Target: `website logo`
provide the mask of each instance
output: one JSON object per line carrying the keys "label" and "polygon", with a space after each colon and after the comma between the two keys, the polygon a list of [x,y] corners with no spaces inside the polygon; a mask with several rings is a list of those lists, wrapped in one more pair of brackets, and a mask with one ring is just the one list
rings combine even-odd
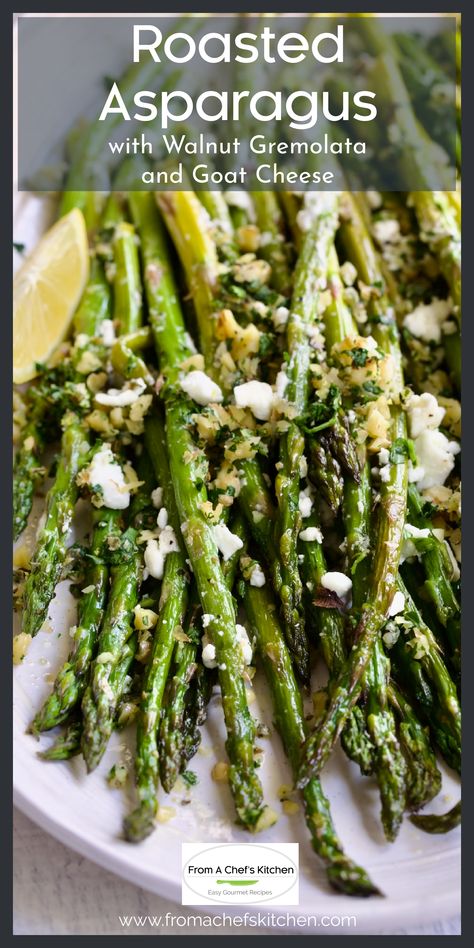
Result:
{"label": "website logo", "polygon": [[227,844],[209,845],[197,843],[189,844],[182,844],[182,905],[203,905],[210,904],[233,905],[272,904],[299,905],[299,844]]}

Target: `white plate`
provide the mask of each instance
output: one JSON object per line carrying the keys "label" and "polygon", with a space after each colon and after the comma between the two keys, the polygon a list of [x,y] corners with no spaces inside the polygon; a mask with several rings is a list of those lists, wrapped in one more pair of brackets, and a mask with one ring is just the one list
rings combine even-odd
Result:
{"label": "white plate", "polygon": [[[49,690],[51,679],[69,649],[68,627],[74,622],[74,602],[63,582],[51,608],[51,619],[33,642],[23,664],[14,670],[14,801],[23,812],[65,844],[131,882],[180,903],[181,890],[181,842],[240,842],[250,837],[235,825],[228,786],[214,783],[209,775],[214,762],[225,758],[220,698],[213,699],[208,723],[204,730],[202,748],[190,765],[200,779],[190,795],[183,786],[161,801],[175,812],[169,822],[158,824],[155,834],[139,846],[130,845],[121,838],[122,815],[133,805],[133,791],[110,790],[105,779],[111,765],[127,753],[132,737],[114,735],[99,769],[89,777],[80,758],[68,763],[45,763],[36,756],[37,744],[24,730]],[[426,836],[406,820],[395,844],[386,844],[380,828],[378,795],[373,781],[360,776],[356,767],[337,751],[323,774],[323,784],[331,801],[334,819],[348,854],[359,860],[384,893],[386,898],[350,899],[329,890],[321,867],[310,847],[301,812],[290,817],[283,814],[278,799],[278,787],[292,782],[276,733],[269,738],[258,741],[265,751],[261,775],[268,803],[281,814],[275,827],[259,835],[259,842],[298,842],[300,846],[300,900],[299,913],[309,915],[356,915],[358,934],[412,927],[454,916],[460,909],[460,830],[444,836]],[[51,211],[37,198],[23,194],[16,203],[15,240],[33,247]],[[272,725],[271,706],[260,673],[252,711],[258,720]],[[442,813],[459,798],[458,780],[446,774],[442,793],[433,808]],[[203,911],[219,911],[219,907],[210,906]],[[338,933],[338,927],[324,931]],[[43,747],[50,738],[42,738]]]}

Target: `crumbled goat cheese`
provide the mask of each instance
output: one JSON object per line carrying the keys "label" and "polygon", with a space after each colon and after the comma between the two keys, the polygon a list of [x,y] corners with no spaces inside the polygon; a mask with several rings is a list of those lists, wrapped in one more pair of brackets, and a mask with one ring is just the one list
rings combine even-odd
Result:
{"label": "crumbled goat cheese", "polygon": [[156,539],[150,539],[147,543],[144,555],[144,562],[149,574],[150,575],[157,579],[163,579],[164,563],[165,558]]}
{"label": "crumbled goat cheese", "polygon": [[130,502],[130,492],[126,486],[124,473],[121,467],[115,459],[110,447],[105,446],[96,452],[87,471],[89,485],[91,490],[100,492],[100,496],[104,506],[110,509],[124,509],[128,507]]}
{"label": "crumbled goat cheese", "polygon": [[407,410],[409,429],[411,437],[415,439],[427,429],[434,429],[438,428],[445,414],[445,409],[439,405],[435,396],[430,393],[426,392],[420,395],[412,395],[407,404]]}
{"label": "crumbled goat cheese", "polygon": [[256,215],[253,202],[248,192],[241,190],[229,190],[224,193],[225,200],[229,206],[236,207],[246,212],[249,220],[252,224],[256,222]]}
{"label": "crumbled goat cheese", "polygon": [[168,522],[168,513],[166,507],[161,507],[158,514],[157,519],[157,526],[162,530],[167,526]]}
{"label": "crumbled goat cheese", "polygon": [[299,492],[299,500],[298,502],[300,515],[304,519],[310,516],[311,514],[313,503],[312,499],[310,495],[310,489],[309,487],[304,490]]}
{"label": "crumbled goat cheese", "polygon": [[254,587],[260,588],[264,586],[266,581],[264,573],[259,564],[256,564],[253,568],[250,577],[250,585]]}
{"label": "crumbled goat cheese", "polygon": [[203,665],[209,669],[213,669],[217,667],[216,654],[216,649],[214,644],[210,640],[206,632],[202,638],[202,659]]}
{"label": "crumbled goat cheese", "polygon": [[100,334],[102,342],[106,347],[112,347],[116,341],[116,337],[114,325],[113,321],[110,319],[104,319],[101,324],[100,329]]}
{"label": "crumbled goat cheese", "polygon": [[363,337],[363,347],[370,353],[376,353],[378,348],[377,340],[371,335]]}
{"label": "crumbled goat cheese", "polygon": [[371,209],[375,210],[379,209],[382,205],[383,201],[382,196],[379,191],[372,190],[366,192],[366,197]]}
{"label": "crumbled goat cheese", "polygon": [[180,381],[181,389],[198,404],[202,406],[206,406],[211,403],[219,403],[223,401],[223,394],[219,386],[205,373],[200,370],[192,370]]}
{"label": "crumbled goat cheese", "polygon": [[[236,643],[241,653],[245,665],[250,665],[252,660],[252,647],[246,630],[242,625],[236,624]],[[207,631],[203,634],[202,641],[202,660],[205,667],[212,669],[217,668],[216,648]],[[227,665],[223,664],[219,666],[224,671]]]}
{"label": "crumbled goat cheese", "polygon": [[395,219],[383,219],[374,223],[373,228],[373,233],[375,238],[380,244],[396,242],[400,237],[399,221]]}
{"label": "crumbled goat cheese", "polygon": [[432,534],[440,540],[444,540],[444,530],[436,528],[432,530],[428,528],[420,528],[405,522],[403,534],[403,541],[400,559],[400,565],[408,559],[420,556],[414,540],[419,539],[428,539]]}
{"label": "crumbled goat cheese", "polygon": [[418,463],[417,467],[411,469],[409,477],[411,482],[417,482],[420,490],[443,485],[454,466],[454,455],[459,452],[461,446],[455,441],[450,441],[438,428],[445,415],[445,408],[439,405],[435,396],[428,392],[421,395],[412,395],[407,405],[409,431],[414,443],[414,448]]}
{"label": "crumbled goat cheese", "polygon": [[237,406],[243,408],[249,408],[256,419],[264,421],[269,419],[271,412],[274,398],[274,394],[271,386],[267,383],[253,380],[234,387],[234,393],[235,401]]}
{"label": "crumbled goat cheese", "polygon": [[140,379],[136,379],[127,384],[121,389],[112,388],[105,392],[98,392],[95,396],[95,402],[100,405],[107,407],[124,407],[134,404],[143,393],[146,388],[146,384],[144,380]]}
{"label": "crumbled goat cheese", "polygon": [[250,666],[252,659],[252,647],[246,630],[244,626],[236,624],[236,631],[237,643],[240,649],[245,664]]}
{"label": "crumbled goat cheese", "polygon": [[418,462],[423,470],[423,477],[417,481],[420,491],[431,487],[443,485],[454,467],[454,457],[460,450],[459,444],[454,441],[450,441],[441,431],[428,429],[421,433],[414,441],[414,447]]}
{"label": "crumbled goat cheese", "polygon": [[166,525],[160,532],[158,540],[160,550],[164,553],[165,557],[168,553],[175,552],[179,552],[179,545],[174,530],[170,525]]}
{"label": "crumbled goat cheese", "polygon": [[405,596],[401,591],[397,590],[394,595],[392,602],[388,611],[388,616],[393,617],[403,612],[405,607]]}
{"label": "crumbled goat cheese", "polygon": [[210,614],[204,613],[201,620],[203,629],[204,628],[205,630],[214,619],[215,618],[213,614]]}
{"label": "crumbled goat cheese", "polygon": [[299,472],[300,478],[303,478],[307,476],[308,472],[308,465],[307,460],[305,455],[303,454],[300,459],[299,466]]}
{"label": "crumbled goat cheese", "polygon": [[283,332],[285,328],[288,321],[289,313],[290,312],[288,308],[284,306],[278,306],[273,312],[271,316],[274,328],[276,332]]}
{"label": "crumbled goat cheese", "polygon": [[151,496],[152,504],[154,508],[159,510],[163,504],[163,487],[158,487],[152,491]]}
{"label": "crumbled goat cheese", "polygon": [[243,542],[237,535],[233,534],[225,524],[218,524],[211,527],[216,544],[219,550],[222,554],[225,562],[235,553],[235,552],[243,547]]}
{"label": "crumbled goat cheese", "polygon": [[323,543],[323,537],[322,533],[320,529],[316,527],[308,527],[299,533],[299,539],[305,542],[313,542],[315,541],[319,543]]}
{"label": "crumbled goat cheese", "polygon": [[349,604],[351,598],[352,584],[352,580],[343,573],[336,571],[325,572],[321,578],[321,585],[325,588],[336,593],[337,596],[346,603]]}
{"label": "crumbled goat cheese", "polygon": [[425,473],[423,468],[420,465],[414,466],[411,460],[409,460],[408,471],[408,483],[417,483],[423,479]]}
{"label": "crumbled goat cheese", "polygon": [[385,466],[389,463],[390,455],[388,448],[381,448],[378,455],[379,463],[381,467]]}
{"label": "crumbled goat cheese", "polygon": [[434,297],[429,304],[419,304],[412,312],[405,316],[403,323],[404,327],[408,329],[413,336],[427,343],[432,342],[439,343],[441,339],[443,324],[452,312],[452,304],[451,300],[444,300]]}
{"label": "crumbled goat cheese", "polygon": [[163,577],[166,556],[170,553],[179,551],[179,545],[173,528],[166,524],[161,530],[157,539],[153,538],[148,540],[144,556],[145,565],[150,575],[157,579],[162,579]]}

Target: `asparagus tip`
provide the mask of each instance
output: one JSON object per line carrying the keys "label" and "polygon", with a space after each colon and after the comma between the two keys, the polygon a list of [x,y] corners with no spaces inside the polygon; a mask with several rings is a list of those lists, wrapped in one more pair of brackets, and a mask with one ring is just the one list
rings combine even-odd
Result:
{"label": "asparagus tip", "polygon": [[411,822],[418,828],[429,834],[443,834],[459,826],[461,822],[461,801],[459,801],[451,810],[444,814],[439,815],[435,814],[412,814],[410,817]]}
{"label": "asparagus tip", "polygon": [[124,819],[123,824],[124,836],[127,841],[133,843],[139,843],[148,837],[155,830],[155,813],[151,811],[149,806],[143,804],[138,807]]}
{"label": "asparagus tip", "polygon": [[357,866],[349,864],[343,866],[336,864],[327,867],[326,871],[328,880],[332,887],[339,892],[354,897],[368,898],[374,896],[385,897],[383,892],[374,884],[364,870]]}

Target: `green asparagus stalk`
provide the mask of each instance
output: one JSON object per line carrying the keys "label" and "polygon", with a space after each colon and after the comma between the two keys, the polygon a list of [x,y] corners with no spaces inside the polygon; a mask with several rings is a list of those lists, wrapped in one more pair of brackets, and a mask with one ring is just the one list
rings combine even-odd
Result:
{"label": "green asparagus stalk", "polygon": [[[192,191],[157,194],[157,200],[185,270],[196,312],[198,322],[200,341],[208,372],[221,387],[224,392],[228,391],[228,382],[223,376],[219,365],[215,364],[216,339],[214,329],[216,317],[216,298],[218,291],[219,268],[216,247],[206,221],[202,216],[200,204]],[[272,533],[272,525],[275,519],[274,506],[258,459],[239,460],[240,485],[239,506],[245,513],[252,534],[271,565],[272,579],[277,590],[282,589],[281,564],[278,548]],[[190,233],[192,240],[186,239]]]}
{"label": "green asparagus stalk", "polygon": [[461,291],[461,258],[460,233],[458,225],[445,193],[441,191],[414,191],[410,193],[408,201],[414,207],[418,221],[421,239],[425,241],[439,261],[442,272],[449,287],[454,307],[454,313],[460,321]]}
{"label": "green asparagus stalk", "polygon": [[[330,701],[324,718],[307,740],[305,760],[300,773],[300,785],[304,786],[311,775],[318,774],[328,758],[352,706],[358,699],[364,674],[373,654],[374,644],[382,629],[395,592],[402,543],[407,501],[408,471],[408,458],[396,457],[397,464],[390,460],[388,480],[381,482],[377,525],[373,548],[373,565],[365,600],[354,636],[353,647],[332,690]],[[386,298],[378,301],[377,310],[384,312],[384,322],[374,321],[371,328],[381,350],[392,357],[394,369],[392,388],[394,399],[391,409],[390,444],[406,439],[406,425],[404,412],[396,402],[403,385],[400,351],[395,327]],[[346,248],[364,283],[380,286],[380,273],[375,255],[361,215],[354,204],[352,216],[348,222],[345,218],[341,231]]]}
{"label": "green asparagus stalk", "polygon": [[81,593],[78,610],[78,621],[73,638],[74,646],[66,661],[58,673],[51,694],[35,717],[31,727],[33,733],[48,730],[65,721],[82,697],[99,630],[106,598],[109,573],[107,562],[107,537],[120,535],[117,512],[105,509],[94,510],[94,524],[90,553],[86,553],[87,563],[83,587],[88,591]]}
{"label": "green asparagus stalk", "polygon": [[[406,763],[398,741],[394,715],[388,700],[388,687],[390,671],[390,663],[384,652],[381,639],[376,637],[374,648],[365,676],[367,729],[374,747],[373,766],[379,788],[382,808],[381,813],[382,823],[386,837],[390,842],[395,839],[401,824],[405,807]],[[351,567],[353,587],[353,605],[356,611],[361,607],[370,572],[370,518],[371,504],[370,477],[367,464],[363,472],[360,486],[349,480],[345,486],[344,518],[348,542],[348,556]]]}
{"label": "green asparagus stalk", "polygon": [[16,540],[26,527],[29,515],[31,511],[34,495],[46,475],[46,468],[41,464],[41,460],[45,445],[43,431],[43,423],[46,411],[47,401],[43,398],[37,399],[32,403],[28,397],[29,418],[21,433],[21,440],[15,458],[13,486],[13,513],[14,539]]}
{"label": "green asparagus stalk", "polygon": [[[84,721],[81,745],[88,771],[93,770],[100,762],[112,730],[116,706],[121,694],[118,687],[113,687],[111,683],[123,649],[132,635],[132,611],[137,601],[142,569],[142,557],[136,541],[136,530],[149,518],[151,502],[150,495],[153,488],[151,468],[147,456],[143,455],[139,460],[143,473],[143,482],[133,499],[130,512],[132,525],[131,533],[122,535],[121,561],[111,567],[109,596],[97,647],[97,655],[92,665],[90,681],[82,698],[82,710]],[[114,318],[122,337],[140,330],[142,315],[142,301],[140,265],[134,228],[121,219],[121,211],[116,202],[110,199],[107,212],[112,220],[116,219],[113,248],[115,266],[114,287]]]}
{"label": "green asparagus stalk", "polygon": [[152,337],[150,328],[146,326],[121,336],[113,345],[111,353],[111,360],[113,368],[126,379],[142,378],[149,385],[153,384],[154,379],[145,362],[137,353],[149,347],[152,343]]}
{"label": "green asparagus stalk", "polygon": [[[77,418],[68,413],[63,421],[64,431],[62,437],[61,449],[56,478],[46,500],[46,519],[38,540],[32,570],[28,578],[25,589],[24,631],[33,635],[38,631],[44,619],[60,575],[66,553],[67,536],[72,519],[78,492],[76,481],[77,475],[86,462],[89,449],[88,434]],[[89,282],[74,319],[75,334],[85,334],[91,337],[96,336],[103,320],[109,315],[110,295],[100,262],[95,258],[92,264]]]}
{"label": "green asparagus stalk", "polygon": [[[42,759],[49,760],[67,760],[81,752],[81,742],[83,730],[83,723],[81,718],[73,715],[65,730],[53,743],[49,748],[39,754]],[[111,688],[119,694],[123,694],[128,678],[128,673],[136,651],[137,639],[135,633],[124,646],[120,660],[113,670],[111,677]],[[121,726],[119,717],[120,705],[117,710],[115,725]]]}
{"label": "green asparagus stalk", "polygon": [[287,369],[288,383],[285,395],[290,405],[295,408],[296,417],[289,422],[288,430],[284,432],[280,442],[280,468],[275,483],[278,506],[277,532],[281,562],[281,585],[278,589],[282,602],[289,647],[302,680],[307,683],[309,679],[309,656],[302,607],[302,589],[298,566],[298,536],[301,529],[301,517],[298,504],[300,468],[305,444],[298,421],[307,409],[311,352],[307,329],[318,320],[318,306],[321,290],[326,287],[328,260],[338,223],[338,203],[336,195],[331,205],[323,210],[305,236],[295,272],[291,309],[287,327],[287,343],[289,358]]}
{"label": "green asparagus stalk", "polygon": [[428,728],[434,743],[450,767],[459,772],[460,768],[460,746],[458,736],[447,723],[445,714],[438,701],[434,690],[413,650],[405,647],[404,640],[400,636],[390,651],[391,662],[396,681],[409,697],[421,719]]}
{"label": "green asparagus stalk", "polygon": [[68,724],[66,728],[46,750],[40,752],[38,756],[43,760],[56,761],[68,760],[80,753],[81,746],[82,722],[80,718],[74,718]]}
{"label": "green asparagus stalk", "polygon": [[199,199],[208,213],[210,218],[216,244],[222,257],[230,260],[234,259],[237,253],[234,240],[233,225],[229,207],[222,192],[220,191],[201,191],[199,194]]}
{"label": "green asparagus stalk", "polygon": [[[42,374],[29,390],[27,397],[29,408],[29,419],[21,433],[21,441],[15,460],[13,486],[13,508],[14,536],[16,540],[26,526],[31,509],[34,494],[46,475],[46,468],[40,464],[46,441],[55,436],[57,427],[59,431],[58,410],[61,406],[64,394],[62,387],[63,365]],[[88,283],[74,318],[74,332],[94,336],[98,333],[101,322],[110,315],[110,290],[106,282],[101,262],[93,255]]]}
{"label": "green asparagus stalk", "polygon": [[285,225],[283,215],[276,194],[270,191],[252,192],[252,197],[256,212],[256,216],[261,235],[265,234],[265,243],[260,245],[260,255],[270,263],[272,268],[271,283],[275,290],[286,297],[290,297],[292,282],[288,249],[285,240]]}
{"label": "green asparagus stalk", "polygon": [[186,710],[192,681],[197,671],[197,648],[200,635],[195,620],[199,608],[195,606],[190,611],[185,628],[189,641],[176,642],[173,660],[173,674],[168,687],[167,703],[164,709],[159,734],[159,764],[161,783],[166,793],[171,791],[182,769],[184,761],[184,750],[186,738],[185,727]]}
{"label": "green asparagus stalk", "polygon": [[201,742],[201,727],[207,717],[207,711],[214,684],[214,674],[199,664],[193,677],[190,700],[186,702],[183,724],[184,732],[184,739],[181,754],[180,768],[179,772],[183,772],[186,766],[198,750]]}
{"label": "green asparagus stalk", "polygon": [[[169,553],[166,558],[158,610],[159,615],[154,634],[150,659],[146,670],[139,712],[137,731],[137,744],[135,760],[136,782],[139,805],[125,820],[124,827],[126,838],[133,842],[140,841],[152,832],[158,807],[157,791],[158,779],[158,758],[157,741],[163,697],[176,640],[175,633],[183,624],[188,596],[188,574],[184,549],[181,545],[180,550]],[[163,504],[168,514],[168,521],[175,533],[180,539],[180,526],[166,454],[166,441],[163,423],[159,415],[155,414],[147,418],[145,430],[145,444],[151,460],[156,478],[163,489]]]}
{"label": "green asparagus stalk", "polygon": [[132,333],[140,329],[142,320],[142,296],[139,255],[135,231],[132,225],[124,221],[120,221],[115,228],[113,243],[113,249],[115,265],[114,292],[114,315],[121,327],[127,325],[125,332]]}
{"label": "green asparagus stalk", "polygon": [[387,689],[389,703],[398,720],[398,731],[400,744],[407,764],[406,787],[406,801],[408,809],[417,810],[423,806],[437,795],[441,788],[441,776],[431,744],[426,730],[421,724],[414,710],[403,694],[392,680]]}
{"label": "green asparagus stalk", "polygon": [[394,156],[404,171],[404,178],[413,182],[417,189],[429,188],[441,181],[446,182],[446,191],[450,185],[450,177],[439,155],[439,149],[429,137],[417,118],[398,63],[395,41],[373,17],[358,15],[358,23],[363,37],[367,52],[376,58],[374,65],[368,74],[380,92],[380,99],[383,92],[393,108],[393,121],[399,130],[401,145],[398,154]]}
{"label": "green asparagus stalk", "polygon": [[113,728],[114,716],[121,691],[111,683],[114,670],[121,660],[124,648],[133,631],[133,609],[137,603],[143,563],[141,550],[137,543],[137,531],[150,523],[153,516],[150,497],[154,485],[150,462],[143,453],[139,459],[138,472],[142,483],[133,498],[130,513],[131,526],[122,536],[122,542],[116,558],[116,565],[111,566],[109,595],[97,645],[97,654],[92,664],[90,680],[82,699],[83,728],[81,748],[89,772],[96,768],[104,753]]}
{"label": "green asparagus stalk", "polygon": [[64,564],[67,548],[67,541],[78,493],[76,477],[89,458],[90,445],[85,428],[75,416],[69,416],[66,421],[61,443],[61,451],[55,480],[48,494],[46,502],[46,517],[44,525],[40,531],[30,573],[25,583],[24,602],[23,631],[32,636],[36,635],[44,621]]}
{"label": "green asparagus stalk", "polygon": [[[318,614],[319,640],[324,659],[329,671],[329,684],[336,679],[346,657],[346,646],[343,616],[334,608],[320,608]],[[359,707],[353,707],[342,734],[342,741],[345,752],[350,759],[357,763],[364,774],[372,774],[374,761],[374,746],[366,728],[365,715]],[[317,539],[301,543],[303,559],[303,575],[313,598],[321,584],[322,577],[328,571],[321,542]],[[304,524],[309,528],[314,527],[319,530],[318,520],[313,512]]]}
{"label": "green asparagus stalk", "polygon": [[84,334],[93,337],[99,334],[103,321],[111,316],[112,302],[110,287],[105,276],[103,266],[96,253],[92,257],[89,279],[78,308],[74,317],[73,326],[75,335]]}
{"label": "green asparagus stalk", "polygon": [[338,513],[343,497],[344,483],[340,463],[331,451],[331,447],[327,439],[322,435],[317,438],[309,438],[309,455],[311,460],[310,477],[316,488],[333,513]]}
{"label": "green asparagus stalk", "polygon": [[[397,736],[394,715],[388,704],[387,688],[391,665],[385,655],[380,637],[376,637],[373,652],[365,676],[365,687],[367,692],[366,715],[366,726],[374,748],[373,767],[379,787],[382,807],[382,822],[387,839],[393,842],[401,825],[405,804],[405,788],[406,766]],[[367,463],[357,481],[349,477],[345,482],[343,514],[347,544],[347,551],[351,572],[353,588],[353,607],[357,615],[362,607],[369,580],[371,556],[371,494],[369,469]],[[341,343],[345,337],[355,333],[352,317],[344,305],[342,297],[342,285],[334,253],[331,263],[330,277],[334,300],[325,314],[326,341],[329,351],[335,343]]]}
{"label": "green asparagus stalk", "polygon": [[405,643],[405,648],[411,648],[424,671],[436,695],[438,703],[438,714],[442,715],[446,729],[460,748],[461,736],[461,711],[456,687],[443,660],[438,644],[433,634],[425,622],[399,576],[398,583],[399,589],[405,597],[405,605],[404,616],[410,623],[408,635],[413,631],[413,639]]}
{"label": "green asparagus stalk", "polygon": [[[171,475],[184,540],[193,571],[203,611],[213,617],[209,626],[209,633],[215,643],[227,736],[226,746],[230,762],[230,781],[239,820],[249,829],[258,829],[265,817],[261,785],[255,771],[254,746],[254,726],[248,707],[236,646],[235,613],[232,597],[225,584],[213,529],[203,513],[203,505],[207,500],[207,493],[203,482],[202,459],[197,452],[189,430],[193,407],[180,388],[178,379],[181,362],[192,354],[187,343],[184,324],[161,225],[149,196],[136,192],[131,198],[132,212],[141,237],[145,273],[151,274],[147,290],[150,319],[161,367],[165,377],[166,436]],[[195,279],[193,286],[205,306],[211,292],[208,283]],[[198,229],[190,233],[190,245],[194,239],[203,241]],[[176,192],[162,197],[171,200],[184,192]]]}
{"label": "green asparagus stalk", "polygon": [[[196,626],[196,622],[200,609],[196,600],[190,607],[185,630],[189,641],[176,643],[174,657],[174,673],[169,682],[167,701],[163,711],[160,730],[159,745],[161,782],[166,792],[170,792],[178,776],[184,769],[187,763],[196,752],[200,742],[200,726],[205,720],[215,677],[213,673],[198,662],[198,648],[200,636]],[[238,549],[223,565],[223,573],[228,589],[232,590],[239,564],[240,552]]]}
{"label": "green asparagus stalk", "polygon": [[[292,668],[291,659],[278,620],[274,603],[266,585],[260,588],[253,587],[246,581],[245,586],[244,601],[268,683],[270,687],[274,706],[275,722],[296,779],[299,771],[302,745],[305,738],[305,732],[301,697]],[[380,893],[363,870],[345,855],[332,822],[329,805],[318,779],[312,777],[304,788],[303,795],[306,822],[310,832],[313,849],[323,862],[326,868],[328,880],[335,889],[348,895],[365,897]]]}
{"label": "green asparagus stalk", "polygon": [[461,819],[461,800],[448,813],[441,815],[431,814],[415,814],[410,817],[412,823],[420,829],[430,834],[443,834],[450,831],[460,825]]}
{"label": "green asparagus stalk", "polygon": [[[395,34],[396,52],[402,74],[413,101],[416,112],[423,124],[431,130],[433,138],[449,153],[454,145],[455,127],[450,107],[441,111],[438,95],[440,89],[446,90],[447,79],[441,68],[420,39],[409,33]],[[454,105],[455,87],[455,75],[451,77],[451,88]]]}

